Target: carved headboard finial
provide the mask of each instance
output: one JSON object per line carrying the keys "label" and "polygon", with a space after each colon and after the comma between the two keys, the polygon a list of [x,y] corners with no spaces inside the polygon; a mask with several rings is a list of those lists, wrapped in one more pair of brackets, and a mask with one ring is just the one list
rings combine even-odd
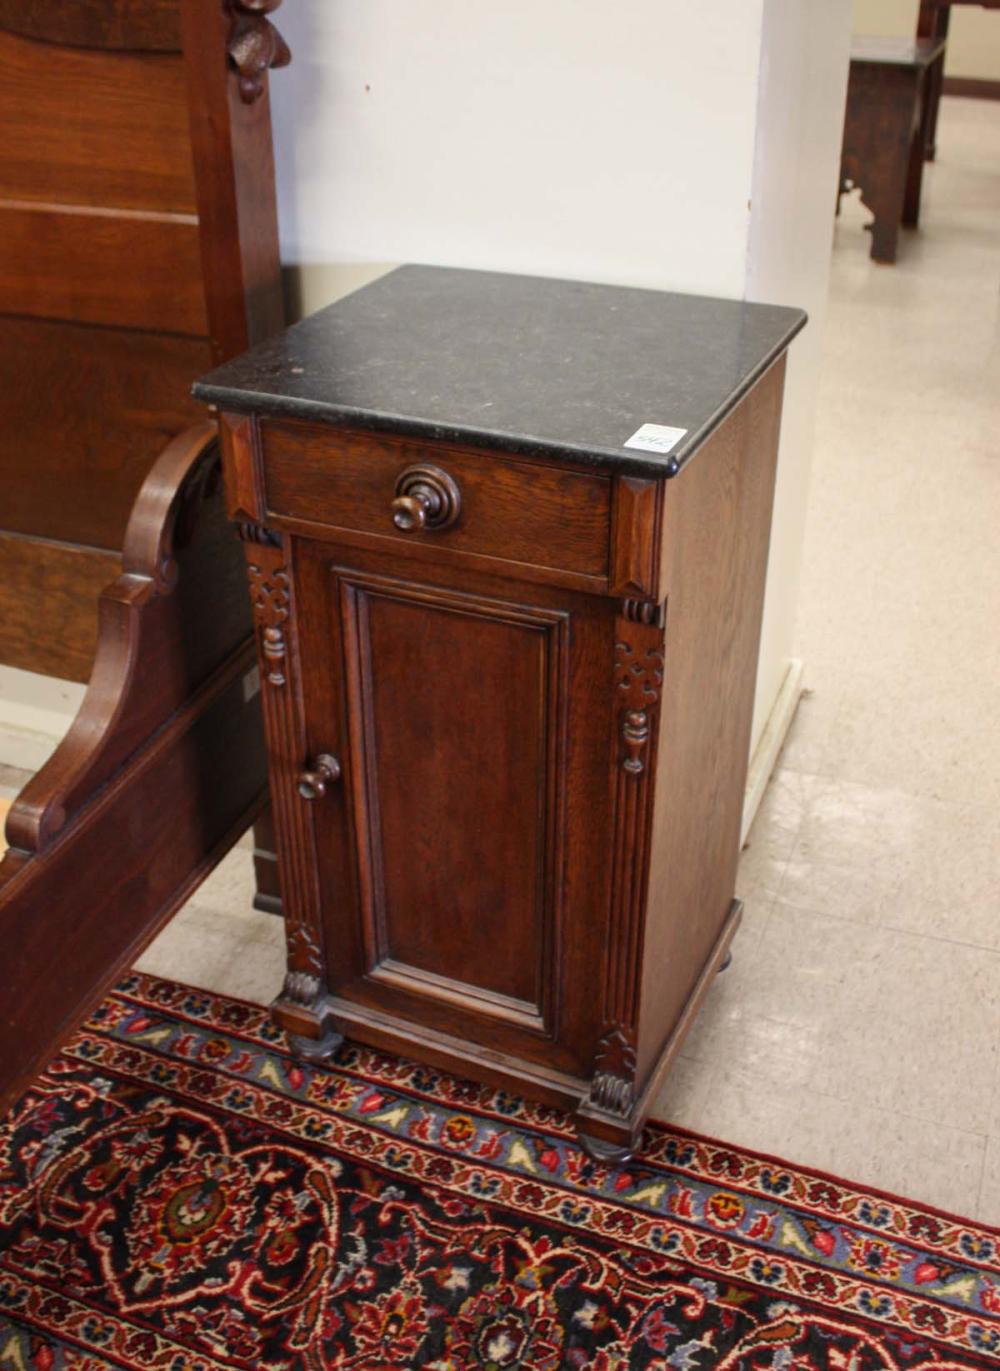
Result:
{"label": "carved headboard finial", "polygon": [[229,58],[239,76],[239,89],[243,103],[252,104],[262,95],[264,87],[264,77],[268,69],[287,66],[291,60],[291,51],[267,16],[279,7],[283,0],[226,0],[233,19],[227,47]]}

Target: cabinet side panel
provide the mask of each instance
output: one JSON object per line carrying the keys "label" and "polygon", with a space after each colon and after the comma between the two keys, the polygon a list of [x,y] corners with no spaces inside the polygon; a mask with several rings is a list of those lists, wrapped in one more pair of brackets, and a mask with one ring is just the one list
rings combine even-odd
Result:
{"label": "cabinet side panel", "polygon": [[734,890],[760,634],[785,363],[781,357],[726,420],[694,460],[667,488],[663,553],[667,599],[666,645],[641,1002],[638,1077],[643,1082],[679,1018],[727,917]]}

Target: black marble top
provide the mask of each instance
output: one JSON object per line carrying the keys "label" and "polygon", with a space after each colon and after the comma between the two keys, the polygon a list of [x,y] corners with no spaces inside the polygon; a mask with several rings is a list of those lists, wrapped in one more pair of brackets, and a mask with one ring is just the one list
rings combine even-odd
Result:
{"label": "black marble top", "polygon": [[[466,270],[405,265],[206,375],[193,389],[197,398],[229,410],[286,416],[366,429],[435,438],[647,474],[673,475],[803,326],[807,316],[797,309],[630,288]],[[624,445],[646,423],[687,431],[668,452],[638,450]]]}

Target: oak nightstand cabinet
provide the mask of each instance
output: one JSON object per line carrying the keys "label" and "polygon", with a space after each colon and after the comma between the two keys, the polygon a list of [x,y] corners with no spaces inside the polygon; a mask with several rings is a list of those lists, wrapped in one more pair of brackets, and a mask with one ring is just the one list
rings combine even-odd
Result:
{"label": "oak nightstand cabinet", "polygon": [[570,1109],[589,1151],[612,1159],[626,1155],[736,928],[740,905],[733,899],[778,439],[785,349],[805,319],[799,310],[487,273],[403,267],[206,377],[195,392],[221,411],[229,509],[244,538],[260,648],[261,684],[288,939],[288,975],[273,1012],[306,1053],[333,1052],[342,1033]]}

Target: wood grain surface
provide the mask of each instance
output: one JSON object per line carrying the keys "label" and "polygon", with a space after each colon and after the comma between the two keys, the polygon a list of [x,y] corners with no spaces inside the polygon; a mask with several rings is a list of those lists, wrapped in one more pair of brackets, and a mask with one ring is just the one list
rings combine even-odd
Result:
{"label": "wood grain surface", "polygon": [[[597,577],[607,575],[610,520],[610,482],[606,476],[580,473],[560,467],[505,460],[454,448],[333,430],[325,425],[262,425],[264,484],[268,509],[273,513],[386,538],[403,550],[412,545],[558,568]],[[447,529],[402,532],[393,524],[392,507],[397,479],[408,466],[431,460],[455,479],[462,499],[459,521]]]}
{"label": "wood grain surface", "polygon": [[[284,323],[273,146],[266,70],[257,73],[258,97],[249,104],[240,97],[238,78],[232,69],[229,45],[233,30],[233,7],[208,0],[192,0],[182,6],[182,29],[189,90],[192,147],[197,191],[203,276],[214,361],[222,362],[278,331]],[[252,8],[261,24],[276,4],[241,6],[244,21]]]}
{"label": "wood grain surface", "polygon": [[117,0],[32,0],[0,0],[0,29],[8,29],[51,45],[64,44],[85,47],[163,51],[175,51],[180,49],[180,0]]}
{"label": "wood grain surface", "polygon": [[[452,981],[459,996],[480,995],[486,1012],[514,1013],[543,1027],[545,988],[553,973],[542,953],[553,945],[554,862],[560,851],[550,809],[565,780],[560,743],[564,726],[567,616],[449,591],[344,575],[341,580],[347,654],[355,667],[347,679],[353,738],[355,811],[366,830],[365,900],[371,974],[381,978],[388,960],[393,982],[418,990],[421,975]],[[493,766],[496,737],[510,738],[503,767]],[[502,922],[506,933],[502,940],[483,935]],[[469,862],[465,832],[475,845],[475,862]],[[503,816],[503,822],[488,823],[485,812]],[[404,762],[408,784],[397,784]]]}
{"label": "wood grain surface", "polygon": [[5,244],[0,258],[0,295],[6,313],[199,336],[207,332],[204,292],[201,284],[198,230],[196,217],[82,209],[64,204],[44,205],[0,200],[0,238]]}
{"label": "wood grain surface", "polygon": [[204,418],[204,409],[189,396],[190,378],[210,363],[207,341],[145,332],[0,316],[0,369],[6,381],[0,391],[0,479],[4,492],[2,519],[8,531],[114,550],[120,549],[133,501],[154,460],[177,431]]}
{"label": "wood grain surface", "polygon": [[98,657],[81,710],[54,755],[20,793],[6,820],[7,852],[0,866],[0,938],[5,954],[0,971],[0,1113],[247,826],[264,800],[266,776],[241,551],[225,520],[212,424],[204,424],[170,444],[145,482],[126,534],[122,572],[95,602],[102,627]]}
{"label": "wood grain surface", "polygon": [[[301,728],[307,756],[329,751],[342,761],[343,779],[323,800],[278,813],[279,854],[308,847],[298,828],[315,833],[322,904],[316,944],[326,948],[324,981],[335,995],[360,1006],[359,1032],[376,1022],[400,1042],[416,1024],[553,1071],[585,1076],[599,1026],[600,1000],[592,991],[600,962],[608,887],[608,765],[612,743],[606,654],[613,630],[613,602],[552,586],[511,583],[508,577],[388,562],[384,554],[295,540],[289,565],[295,589],[293,611],[297,645],[289,661],[291,708],[301,693]],[[277,737],[270,745],[275,778],[291,764]],[[286,898],[294,908],[300,898],[293,882]]]}
{"label": "wood grain surface", "polygon": [[97,597],[120,571],[120,557],[117,553],[0,532],[0,624],[2,628],[3,660],[11,666],[76,681],[86,681],[93,664],[98,628]]}
{"label": "wood grain surface", "polygon": [[[0,53],[6,80],[0,111],[7,137],[1,152],[0,356],[6,381],[0,407],[0,478],[9,522],[0,533],[0,661],[90,683],[81,713],[49,765],[23,790],[7,827],[15,842],[0,868],[0,936],[7,958],[0,979],[0,1108],[52,1052],[258,813],[266,798],[263,747],[242,552],[223,515],[210,425],[180,455],[174,446],[157,461],[161,441],[189,423],[188,385],[209,363],[239,352],[281,324],[281,288],[266,69],[235,72],[229,54],[235,7],[220,0],[184,0],[183,36],[179,0],[0,0]],[[241,29],[252,37],[269,22],[256,4],[241,11]],[[127,507],[156,459],[127,528]],[[243,67],[253,66],[254,42],[241,46]],[[262,98],[246,104],[248,81]]]}
{"label": "wood grain surface", "polygon": [[5,75],[0,87],[0,123],[5,135],[0,148],[0,184],[4,198],[166,212],[195,212],[196,204],[184,66],[180,55],[96,51],[32,42],[0,29],[0,67]]}
{"label": "wood grain surface", "polygon": [[663,532],[664,575],[667,600],[665,669],[651,830],[650,881],[641,984],[642,1013],[637,1073],[642,1080],[653,1068],[730,913],[735,881],[762,611],[785,362],[779,359],[707,442],[695,461],[667,488]]}

